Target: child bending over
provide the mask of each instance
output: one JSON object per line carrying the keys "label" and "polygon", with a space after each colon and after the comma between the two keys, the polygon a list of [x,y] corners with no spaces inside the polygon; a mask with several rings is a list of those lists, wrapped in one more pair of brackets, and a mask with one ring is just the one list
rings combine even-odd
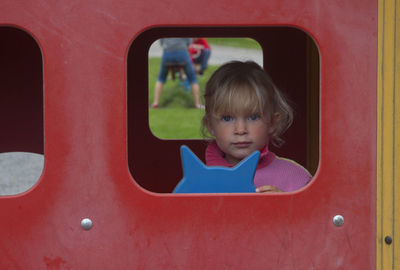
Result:
{"label": "child bending over", "polygon": [[206,86],[205,93],[205,115],[202,121],[202,130],[204,135],[207,131],[215,138],[206,149],[206,166],[223,166],[232,167],[256,150],[260,151],[260,157],[254,178],[254,183],[257,192],[283,192],[294,191],[306,185],[311,179],[309,172],[293,161],[280,158],[268,150],[269,143],[279,147],[284,141],[279,137],[286,131],[293,121],[293,113],[292,109],[266,72],[257,64],[253,62],[244,62],[234,61],[221,66],[211,77]]}

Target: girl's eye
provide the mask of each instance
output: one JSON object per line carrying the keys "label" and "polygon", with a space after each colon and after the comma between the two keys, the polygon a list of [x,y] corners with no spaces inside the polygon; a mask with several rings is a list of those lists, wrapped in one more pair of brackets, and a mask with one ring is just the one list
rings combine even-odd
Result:
{"label": "girl's eye", "polygon": [[222,121],[227,122],[234,120],[233,119],[231,116],[227,115],[228,116],[223,116],[221,119]]}
{"label": "girl's eye", "polygon": [[249,116],[248,119],[248,120],[252,120],[252,121],[260,119],[260,118],[259,114],[253,114]]}

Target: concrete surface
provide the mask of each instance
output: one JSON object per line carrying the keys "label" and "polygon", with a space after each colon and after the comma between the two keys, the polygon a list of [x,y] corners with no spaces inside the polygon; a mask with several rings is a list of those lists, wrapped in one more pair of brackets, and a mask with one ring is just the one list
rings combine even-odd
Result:
{"label": "concrete surface", "polygon": [[[251,60],[257,63],[262,66],[263,55],[261,50],[250,49],[236,48],[223,46],[211,45],[211,55],[209,61],[209,65],[220,65],[226,62],[234,60],[240,60],[242,61]],[[158,41],[155,41],[151,46],[149,50],[149,57],[161,57],[162,53],[162,50]]]}

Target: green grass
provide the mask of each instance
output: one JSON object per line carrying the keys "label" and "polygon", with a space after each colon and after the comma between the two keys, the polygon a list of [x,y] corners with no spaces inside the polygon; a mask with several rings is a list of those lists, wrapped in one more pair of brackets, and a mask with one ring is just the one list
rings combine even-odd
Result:
{"label": "green grass", "polygon": [[[149,123],[152,133],[156,136],[163,139],[198,139],[202,138],[200,130],[201,126],[201,120],[204,114],[204,110],[195,109],[191,91],[187,91],[183,86],[179,84],[179,79],[172,80],[170,77],[164,85],[158,109],[149,109]],[[160,66],[160,58],[149,58],[149,105],[153,102],[154,90],[154,86],[156,82]],[[201,96],[203,96],[205,85],[211,75],[218,67],[216,66],[209,66],[203,76],[198,76]]]}
{"label": "green grass", "polygon": [[[169,77],[164,85],[158,109],[149,109],[149,122],[150,128],[154,135],[163,139],[198,139],[202,138],[200,131],[201,125],[201,121],[204,111],[202,110],[194,109],[194,104],[191,92],[185,90],[184,86],[179,85],[179,79],[177,78],[173,81]],[[255,40],[248,38],[207,38],[212,47],[213,44],[217,45],[256,49],[261,49],[260,45]],[[154,86],[156,82],[160,66],[160,58],[149,58],[149,105],[153,102],[154,90]],[[203,96],[206,83],[211,75],[219,67],[215,66],[209,66],[203,76],[198,76],[201,97]]]}
{"label": "green grass", "polygon": [[226,46],[243,48],[254,49],[262,50],[261,46],[260,45],[256,40],[249,38],[207,38],[207,40],[211,46],[214,45]]}
{"label": "green grass", "polygon": [[201,139],[202,137],[200,127],[201,120],[204,114],[204,110],[201,110],[193,108],[187,108],[179,107],[173,108],[167,107],[169,108],[151,109],[150,108],[149,117],[150,128],[153,134],[160,138],[165,139]]}

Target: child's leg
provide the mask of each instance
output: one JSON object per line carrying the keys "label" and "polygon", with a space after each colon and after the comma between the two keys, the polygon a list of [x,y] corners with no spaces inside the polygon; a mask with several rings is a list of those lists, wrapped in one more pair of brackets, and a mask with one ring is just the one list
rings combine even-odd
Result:
{"label": "child's leg", "polygon": [[163,83],[159,81],[157,81],[155,85],[154,94],[154,100],[151,106],[153,108],[157,108],[159,103],[160,98],[163,88]]}
{"label": "child's leg", "polygon": [[192,84],[191,85],[192,94],[193,96],[196,109],[197,108],[202,108],[202,106],[200,102],[200,88],[198,83],[197,82]]}

